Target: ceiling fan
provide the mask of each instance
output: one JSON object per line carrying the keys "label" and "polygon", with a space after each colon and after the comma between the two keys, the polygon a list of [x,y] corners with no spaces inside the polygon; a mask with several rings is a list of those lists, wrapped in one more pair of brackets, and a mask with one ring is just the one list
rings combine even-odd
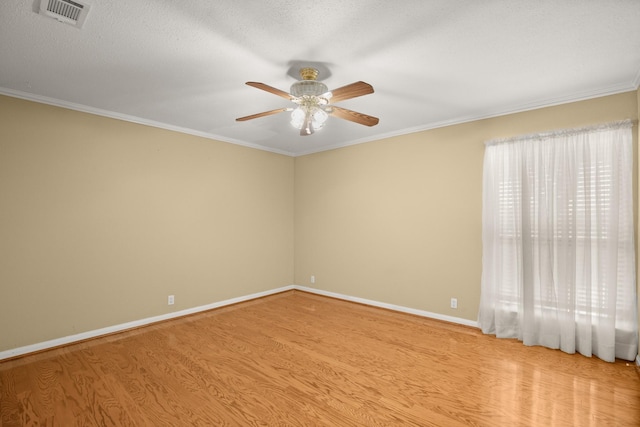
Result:
{"label": "ceiling fan", "polygon": [[374,92],[373,87],[367,83],[360,81],[329,91],[326,85],[316,80],[318,73],[317,69],[310,67],[300,69],[301,80],[294,83],[291,87],[289,93],[259,82],[246,82],[247,85],[269,92],[291,101],[298,106],[294,108],[286,107],[237,118],[236,121],[245,121],[284,112],[291,111],[291,124],[299,130],[301,136],[311,135],[317,130],[321,129],[329,116],[333,116],[367,126],[373,126],[379,123],[378,118],[336,106],[333,103],[369,94]]}

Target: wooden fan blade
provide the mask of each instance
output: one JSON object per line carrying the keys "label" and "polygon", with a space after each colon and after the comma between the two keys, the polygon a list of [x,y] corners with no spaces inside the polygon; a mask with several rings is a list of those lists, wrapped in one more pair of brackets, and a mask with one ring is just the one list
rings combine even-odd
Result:
{"label": "wooden fan blade", "polygon": [[378,118],[361,113],[346,109],[334,106],[331,106],[331,111],[328,113],[333,116],[367,126],[373,126],[378,124],[379,120]]}
{"label": "wooden fan blade", "polygon": [[369,94],[373,93],[374,91],[373,87],[370,84],[360,81],[335,89],[331,91],[332,95],[330,102],[333,103]]}
{"label": "wooden fan blade", "polygon": [[236,121],[245,121],[257,118],[271,115],[287,111],[292,111],[292,108],[279,108],[281,109],[277,109],[259,113],[248,116],[237,118],[236,117]]}
{"label": "wooden fan blade", "polygon": [[257,88],[284,98],[288,100],[292,100],[293,96],[288,93],[281,90],[265,84],[264,83],[254,82],[246,82],[247,85]]}

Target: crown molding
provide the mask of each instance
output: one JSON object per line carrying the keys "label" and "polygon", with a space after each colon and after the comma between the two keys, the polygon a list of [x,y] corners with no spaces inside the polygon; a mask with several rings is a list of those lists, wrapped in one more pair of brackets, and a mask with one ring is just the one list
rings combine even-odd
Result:
{"label": "crown molding", "polygon": [[293,152],[277,149],[187,128],[176,126],[79,104],[24,92],[0,87],[0,95],[4,95],[73,110],[143,125],[191,135],[255,149],[293,157],[308,155],[390,138],[481,120],[513,114],[575,102],[582,101],[637,90],[640,85],[640,69],[632,82],[610,86],[605,88],[554,98],[546,98],[527,103],[513,105],[446,120],[427,123],[422,125],[384,133],[314,149]]}
{"label": "crown molding", "polygon": [[124,114],[57,99],[43,96],[21,91],[0,87],[0,95],[2,95],[54,106],[105,117],[157,128],[219,141],[270,152],[289,156],[293,156],[296,154],[286,151],[267,147],[209,133],[146,119],[135,116]]}
{"label": "crown molding", "polygon": [[420,132],[502,116],[524,112],[549,107],[603,97],[628,92],[638,89],[640,78],[640,70],[634,81],[630,83],[611,86],[604,89],[599,89],[561,97],[542,99],[528,103],[514,105],[447,120],[428,123],[423,125],[375,135],[374,137],[370,137],[337,144],[319,149],[305,151],[296,153],[295,156],[302,156],[351,146]]}

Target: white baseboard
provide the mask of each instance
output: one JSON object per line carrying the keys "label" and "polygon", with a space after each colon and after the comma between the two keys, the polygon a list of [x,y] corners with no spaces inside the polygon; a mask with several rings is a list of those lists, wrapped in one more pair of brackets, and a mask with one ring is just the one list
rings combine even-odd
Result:
{"label": "white baseboard", "polygon": [[[10,358],[44,350],[122,331],[163,321],[234,304],[294,289],[325,296],[391,310],[473,327],[478,327],[477,322],[465,319],[381,302],[297,285],[289,285],[283,287],[239,297],[178,311],[120,324],[81,333],[7,350],[0,352],[0,361]],[[640,367],[640,357],[635,360]]]}
{"label": "white baseboard", "polygon": [[636,364],[639,368],[640,367],[640,354],[636,356]]}
{"label": "white baseboard", "polygon": [[295,285],[290,285],[270,290],[234,298],[196,307],[138,320],[111,326],[42,342],[0,352],[0,361],[10,358],[40,351],[85,340],[155,323],[166,320],[213,309],[246,301],[282,292],[295,289]]}
{"label": "white baseboard", "polygon": [[304,286],[294,285],[294,289],[312,293],[358,303],[391,310],[420,316],[454,323],[478,328],[477,322],[466,319],[410,308],[362,298],[345,295]]}

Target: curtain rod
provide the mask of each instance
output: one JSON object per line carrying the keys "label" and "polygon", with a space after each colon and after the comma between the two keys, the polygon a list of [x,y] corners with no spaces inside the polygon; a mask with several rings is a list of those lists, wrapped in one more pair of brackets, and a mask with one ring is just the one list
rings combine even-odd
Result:
{"label": "curtain rod", "polygon": [[561,129],[511,137],[488,140],[483,143],[487,146],[504,143],[535,139],[543,139],[556,136],[570,135],[574,134],[616,129],[629,128],[633,126],[638,121],[630,119],[622,120],[582,127],[574,128]]}

